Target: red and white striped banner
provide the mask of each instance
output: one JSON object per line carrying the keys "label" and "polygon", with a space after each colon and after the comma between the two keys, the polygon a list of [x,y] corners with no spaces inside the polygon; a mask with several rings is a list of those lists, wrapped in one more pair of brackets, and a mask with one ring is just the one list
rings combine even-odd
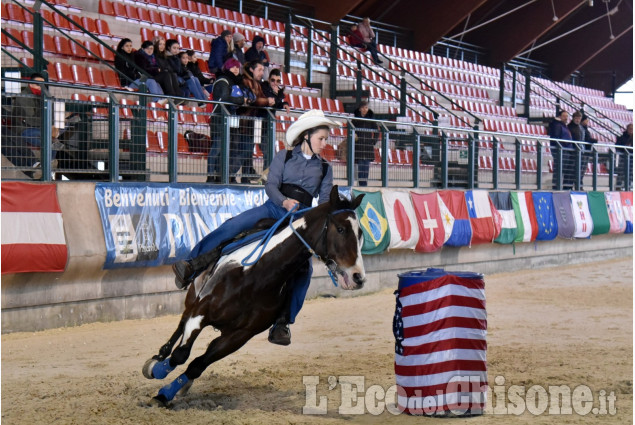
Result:
{"label": "red and white striped banner", "polygon": [[67,249],[61,211],[57,198],[56,185],[52,184],[35,184],[14,182],[2,183],[1,194],[1,212],[2,226],[1,233],[2,253],[1,274],[29,272],[59,272],[64,271],[67,261]]}
{"label": "red and white striped banner", "polygon": [[486,400],[487,384],[486,347],[487,317],[485,303],[484,283],[480,275],[470,273],[471,277],[461,277],[430,268],[436,273],[441,272],[441,276],[431,280],[423,278],[421,282],[400,289],[397,301],[394,330],[397,337],[395,360],[396,383],[400,388],[398,399],[400,409],[414,415],[437,415],[451,412],[457,414],[482,414]]}

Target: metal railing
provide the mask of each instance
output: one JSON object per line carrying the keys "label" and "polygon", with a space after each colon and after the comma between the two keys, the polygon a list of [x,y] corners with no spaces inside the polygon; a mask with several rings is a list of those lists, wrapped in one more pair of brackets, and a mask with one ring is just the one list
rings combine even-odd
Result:
{"label": "metal railing", "polygon": [[[19,94],[6,93],[6,84],[34,83],[5,77],[2,81],[2,180],[36,180],[45,181],[70,179],[119,181],[210,182],[252,184],[263,179],[262,175],[278,150],[284,149],[284,131],[302,111],[295,111],[291,116],[276,114],[276,110],[260,109],[257,115],[233,115],[224,103],[205,102],[218,105],[213,114],[208,113],[204,107],[176,105],[171,100],[164,106],[140,99],[152,95],[112,90],[85,88],[54,83],[40,83],[44,88],[41,95],[34,95],[26,89]],[[355,155],[363,133],[371,133],[374,157],[369,163],[368,185],[380,187],[398,187],[522,189],[546,189],[591,188],[598,190],[630,189],[632,177],[632,147],[553,140],[541,136],[499,133],[477,130],[457,137],[456,128],[427,124],[397,123],[393,121],[373,120],[378,130],[357,129],[351,116],[334,115],[344,126],[334,131],[324,155],[332,164],[336,182],[353,186],[359,180],[358,169],[362,159]],[[33,107],[28,113],[18,105],[30,102]]]}

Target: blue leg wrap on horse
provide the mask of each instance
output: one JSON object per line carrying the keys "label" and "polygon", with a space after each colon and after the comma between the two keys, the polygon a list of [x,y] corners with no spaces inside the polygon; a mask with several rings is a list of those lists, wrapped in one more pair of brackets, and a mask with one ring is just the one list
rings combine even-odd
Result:
{"label": "blue leg wrap on horse", "polygon": [[183,374],[178,377],[170,384],[160,389],[158,395],[162,395],[169,401],[173,399],[178,391],[182,388],[187,384],[189,380],[185,374]]}
{"label": "blue leg wrap on horse", "polygon": [[170,357],[161,362],[157,362],[152,369],[152,374],[155,379],[162,379],[166,377],[170,372],[174,370],[175,367],[170,367]]}

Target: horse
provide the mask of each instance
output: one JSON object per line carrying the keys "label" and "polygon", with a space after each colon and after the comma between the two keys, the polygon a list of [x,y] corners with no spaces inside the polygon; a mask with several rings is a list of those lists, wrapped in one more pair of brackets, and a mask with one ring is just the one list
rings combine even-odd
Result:
{"label": "horse", "polygon": [[[341,288],[348,290],[361,289],[366,279],[361,252],[363,236],[355,210],[361,202],[363,194],[351,201],[340,198],[337,186],[333,186],[329,201],[309,210],[302,216],[289,221],[288,225],[272,236],[257,262],[245,266],[243,260],[253,252],[256,241],[220,258],[217,263],[211,265],[189,286],[185,301],[185,307],[176,330],[167,342],[160,349],[158,354],[147,360],[142,369],[143,375],[149,379],[163,379],[173,370],[187,361],[194,342],[204,327],[213,326],[221,335],[212,340],[204,354],[191,361],[184,372],[169,384],[161,388],[151,403],[166,407],[175,396],[184,396],[194,381],[213,363],[236,351],[254,336],[270,328],[285,307],[287,297],[291,290],[285,282],[313,256],[323,261],[331,272],[334,283],[342,276]],[[180,343],[174,348],[180,337]]]}

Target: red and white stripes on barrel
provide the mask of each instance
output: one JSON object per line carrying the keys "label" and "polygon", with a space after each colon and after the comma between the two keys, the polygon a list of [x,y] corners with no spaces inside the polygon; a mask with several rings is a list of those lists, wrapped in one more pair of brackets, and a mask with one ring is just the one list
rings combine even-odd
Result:
{"label": "red and white stripes on barrel", "polygon": [[482,414],[485,405],[487,389],[486,340],[487,324],[483,275],[468,272],[447,273],[441,269],[429,269],[424,272],[417,271],[399,275],[400,279],[393,329],[396,337],[395,369],[396,383],[400,387],[398,401],[400,409],[414,415],[467,415]]}

